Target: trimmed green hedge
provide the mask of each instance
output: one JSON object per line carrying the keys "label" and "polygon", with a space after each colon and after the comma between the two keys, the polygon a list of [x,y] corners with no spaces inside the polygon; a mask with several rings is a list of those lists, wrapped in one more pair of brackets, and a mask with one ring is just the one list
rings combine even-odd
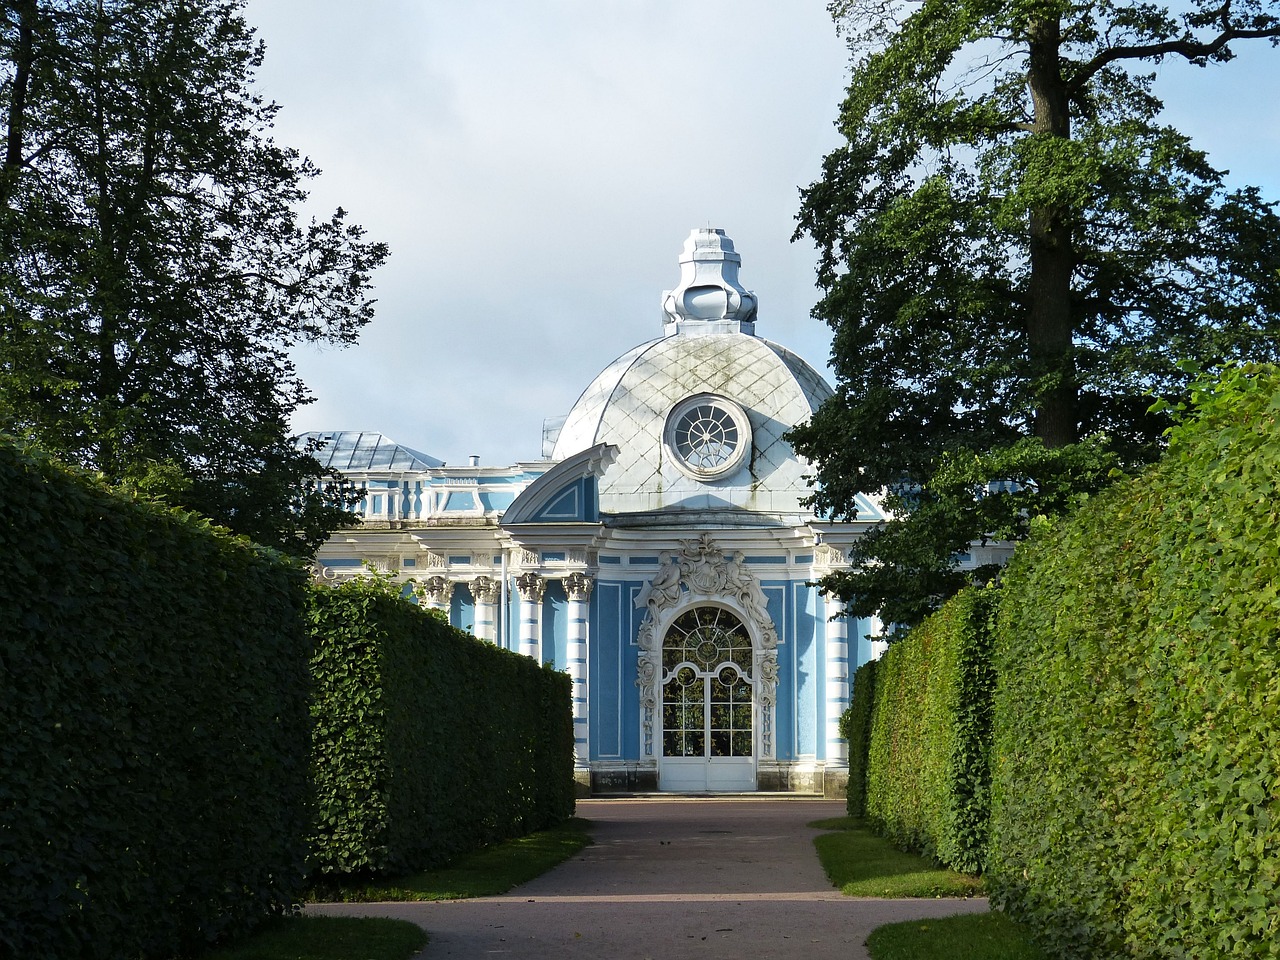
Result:
{"label": "trimmed green hedge", "polygon": [[1057,957],[1256,958],[1280,956],[1280,677],[1280,375],[1273,367],[1230,370],[1219,385],[1199,390],[1196,415],[1173,431],[1167,457],[1148,474],[1092,501],[1071,520],[1039,531],[1019,552],[1006,576],[997,637],[996,781],[988,885],[997,903],[1041,932],[1046,949]]}
{"label": "trimmed green hedge", "polygon": [[957,870],[976,874],[984,869],[989,815],[991,708],[994,679],[990,663],[990,616],[996,591],[971,589],[961,592],[934,615],[891,646],[875,670],[874,698],[868,754],[865,814],[877,830],[902,847],[915,850]]}
{"label": "trimmed green hedge", "polygon": [[31,958],[170,956],[177,951],[197,951],[218,935],[244,932],[268,912],[295,903],[304,874],[308,786],[306,755],[309,642],[302,621],[306,575],[291,564],[212,530],[204,522],[110,492],[89,477],[74,475],[9,443],[0,443],[0,956]]}
{"label": "trimmed green hedge", "polygon": [[850,704],[840,718],[840,734],[848,743],[849,778],[847,788],[846,807],[848,815],[861,818],[866,812],[867,770],[874,702],[876,669],[878,661],[873,660],[864,664],[856,670],[853,679]]}
{"label": "trimmed green hedge", "polygon": [[313,760],[316,800],[311,868],[318,874],[387,875],[435,866],[492,842],[547,827],[570,817],[574,811],[573,742],[569,678],[455,629],[394,593],[394,587],[363,577],[334,588],[315,588],[309,615],[316,638]]}

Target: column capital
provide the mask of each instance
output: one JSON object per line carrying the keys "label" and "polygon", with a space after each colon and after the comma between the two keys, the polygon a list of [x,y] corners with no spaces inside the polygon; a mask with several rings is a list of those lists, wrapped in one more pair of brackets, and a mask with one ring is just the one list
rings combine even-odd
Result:
{"label": "column capital", "polygon": [[454,583],[442,576],[432,576],[422,581],[422,595],[429,605],[443,608],[450,604]]}
{"label": "column capital", "polygon": [[528,602],[538,603],[542,601],[546,586],[546,581],[536,573],[529,572],[522,575],[515,580],[522,599]]}
{"label": "column capital", "polygon": [[564,578],[563,585],[569,600],[581,602],[588,601],[593,590],[594,580],[589,576],[580,572],[575,572]]}
{"label": "column capital", "polygon": [[477,603],[486,604],[493,604],[497,602],[499,594],[499,585],[493,578],[481,575],[472,580],[469,585],[473,598]]}

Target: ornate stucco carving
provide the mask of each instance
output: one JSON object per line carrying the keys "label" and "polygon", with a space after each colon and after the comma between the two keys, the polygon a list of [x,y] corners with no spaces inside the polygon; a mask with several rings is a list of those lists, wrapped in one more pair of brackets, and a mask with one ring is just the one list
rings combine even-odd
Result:
{"label": "ornate stucco carving", "polygon": [[681,583],[682,571],[679,562],[673,559],[669,553],[664,552],[659,555],[659,570],[652,580],[643,587],[635,601],[636,608],[649,608],[645,623],[652,621],[657,613],[679,602],[682,591]]}
{"label": "ornate stucco carving", "polygon": [[421,592],[423,597],[429,605],[445,609],[450,603],[453,590],[453,583],[442,576],[433,576],[425,579],[421,584]]}
{"label": "ornate stucco carving", "polygon": [[516,584],[522,599],[528,602],[538,603],[542,601],[546,585],[546,581],[536,573],[529,572],[516,579]]}
{"label": "ornate stucco carving", "polygon": [[536,567],[540,565],[541,561],[540,555],[535,551],[523,549],[518,552],[517,559],[517,565],[523,567]]}
{"label": "ornate stucco carving", "polygon": [[660,553],[658,571],[636,597],[636,606],[647,610],[636,637],[639,648],[637,676],[642,714],[642,748],[644,757],[654,757],[654,720],[660,696],[662,645],[666,630],[678,612],[700,602],[719,601],[734,610],[745,622],[753,641],[753,681],[759,710],[761,755],[767,759],[775,755],[773,734],[778,673],[776,629],[767,611],[766,601],[759,580],[747,566],[741,552],[728,559],[707,533],[697,540],[682,540],[679,554]]}
{"label": "ornate stucco carving", "polygon": [[841,550],[829,544],[818,544],[814,551],[814,566],[846,567],[848,561],[846,554]]}
{"label": "ornate stucco carving", "polygon": [[337,570],[322,563],[317,561],[312,563],[308,566],[308,570],[314,580],[325,583],[331,583],[337,580],[339,575]]}
{"label": "ornate stucco carving", "polygon": [[420,566],[430,569],[442,570],[447,568],[448,564],[447,557],[427,550]]}
{"label": "ornate stucco carving", "polygon": [[475,567],[493,567],[492,553],[481,553],[473,552],[470,556],[471,565]]}
{"label": "ornate stucco carving", "polygon": [[499,597],[499,584],[491,578],[486,576],[478,576],[470,582],[469,587],[475,602],[483,604],[496,604]]}
{"label": "ornate stucco carving", "polygon": [[563,585],[569,601],[584,602],[589,600],[594,584],[593,579],[585,574],[576,572],[563,579]]}

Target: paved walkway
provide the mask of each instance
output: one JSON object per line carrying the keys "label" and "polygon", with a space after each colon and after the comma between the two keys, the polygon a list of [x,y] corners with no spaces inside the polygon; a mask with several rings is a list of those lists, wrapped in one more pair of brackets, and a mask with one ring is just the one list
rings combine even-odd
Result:
{"label": "paved walkway", "polygon": [[430,903],[332,904],[309,906],[307,912],[392,917],[410,920],[429,930],[431,940],[421,959],[463,958],[659,960],[858,960],[867,956],[863,944],[870,930],[887,922],[986,911],[986,900],[890,900],[845,898],[833,889],[816,858],[809,821],[843,815],[843,801],[675,799],[579,800],[578,815],[592,821],[594,844],[563,865],[501,897]]}

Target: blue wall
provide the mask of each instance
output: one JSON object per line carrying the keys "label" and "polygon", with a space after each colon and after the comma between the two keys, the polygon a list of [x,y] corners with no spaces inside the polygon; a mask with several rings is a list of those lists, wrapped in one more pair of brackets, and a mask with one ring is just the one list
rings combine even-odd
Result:
{"label": "blue wall", "polygon": [[643,584],[637,581],[599,579],[593,591],[590,612],[589,688],[590,692],[590,744],[592,760],[638,760],[640,756],[640,723],[639,690],[635,683],[638,654],[635,635],[644,611],[635,609],[634,600]]}
{"label": "blue wall", "polygon": [[454,582],[450,603],[449,620],[451,625],[474,634],[475,620],[474,602],[468,586],[465,582]]}
{"label": "blue wall", "polygon": [[850,618],[847,622],[848,636],[848,646],[850,655],[849,676],[859,667],[872,659],[871,642],[868,638],[871,628],[871,623],[869,619],[854,619]]}
{"label": "blue wall", "polygon": [[546,586],[542,604],[542,659],[544,663],[551,663],[556,670],[568,670],[568,599],[561,581],[549,581]]}
{"label": "blue wall", "polygon": [[803,757],[821,757],[824,747],[820,721],[825,679],[824,675],[823,626],[818,608],[817,589],[803,582],[767,581],[762,584],[768,601],[768,609],[779,636],[778,657],[779,669],[775,729],[775,755],[778,760],[793,760]]}

